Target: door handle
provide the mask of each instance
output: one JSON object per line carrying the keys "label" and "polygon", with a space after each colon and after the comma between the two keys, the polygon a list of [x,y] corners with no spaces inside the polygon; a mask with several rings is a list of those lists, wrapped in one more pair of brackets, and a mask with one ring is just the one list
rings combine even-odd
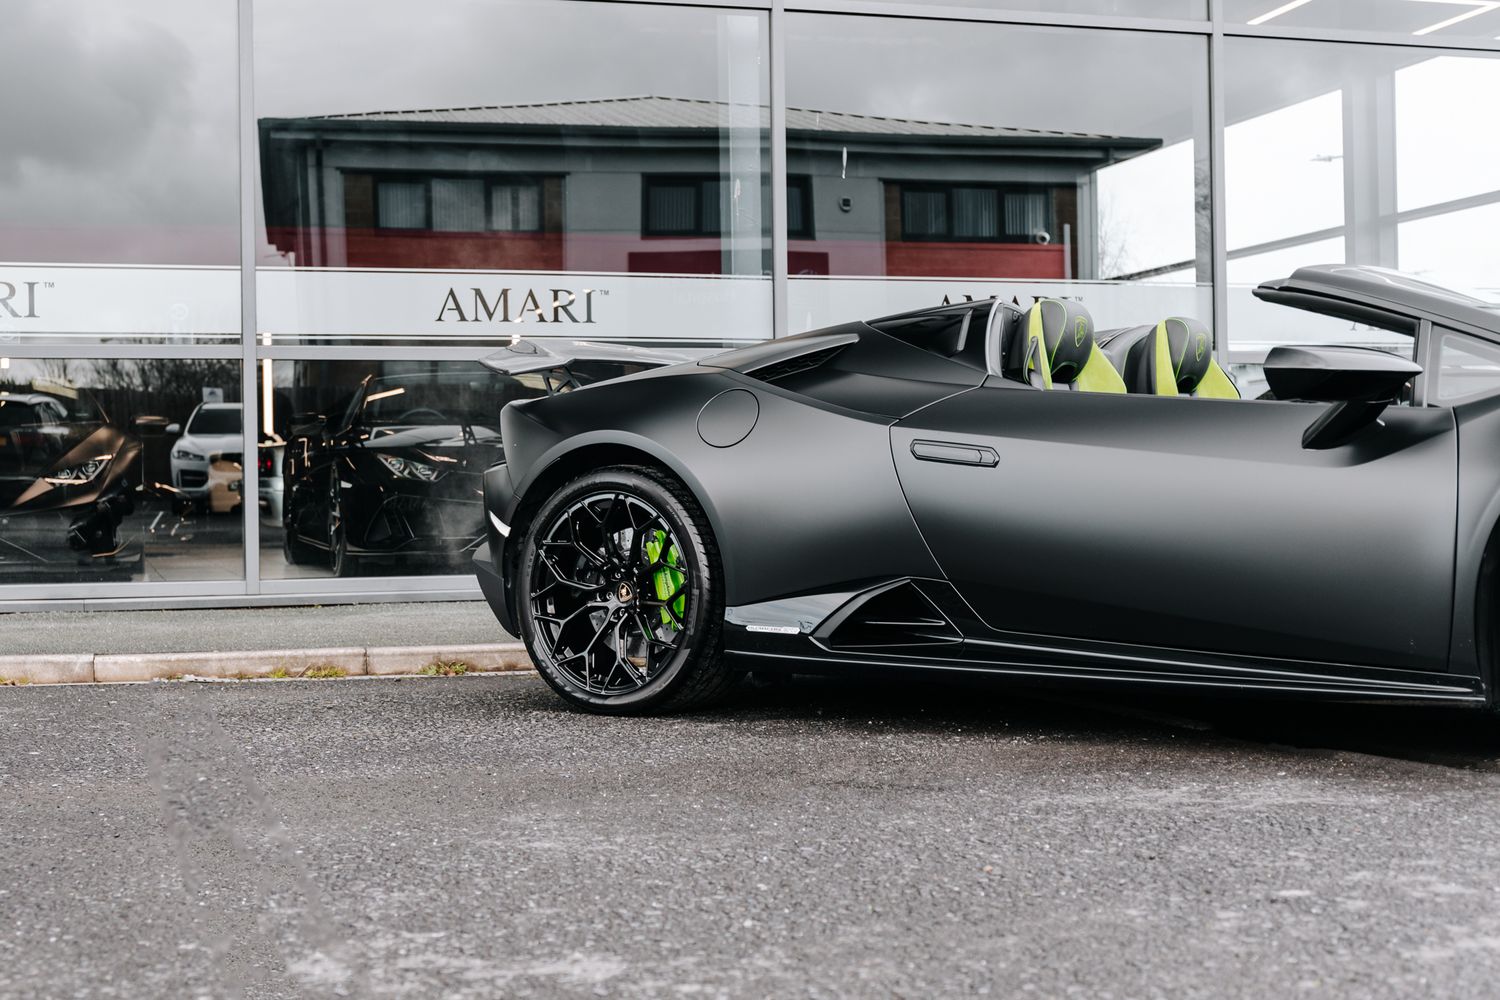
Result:
{"label": "door handle", "polygon": [[951,464],[969,465],[989,468],[997,466],[1000,460],[998,453],[989,446],[925,440],[916,440],[911,443],[911,451],[916,459]]}

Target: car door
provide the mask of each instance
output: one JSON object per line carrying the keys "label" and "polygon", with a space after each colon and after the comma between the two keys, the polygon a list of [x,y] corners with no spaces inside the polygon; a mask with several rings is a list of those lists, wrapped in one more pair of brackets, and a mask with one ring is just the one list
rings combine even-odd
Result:
{"label": "car door", "polygon": [[1302,432],[1325,408],[1316,404],[1040,391],[992,377],[984,385],[923,409],[892,427],[893,458],[915,518],[940,565],[986,625],[1003,632],[1124,643],[1145,647],[1438,671],[1446,669],[1453,587],[1457,460],[1452,410],[1394,407],[1375,425],[1340,447],[1314,452],[1301,447]]}

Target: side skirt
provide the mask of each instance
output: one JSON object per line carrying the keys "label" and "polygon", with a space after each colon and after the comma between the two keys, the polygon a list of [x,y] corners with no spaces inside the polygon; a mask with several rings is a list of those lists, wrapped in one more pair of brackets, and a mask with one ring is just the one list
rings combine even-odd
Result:
{"label": "side skirt", "polygon": [[937,580],[888,580],[850,593],[813,595],[726,610],[725,650],[748,666],[811,673],[877,669],[1001,675],[1046,682],[1114,684],[1356,700],[1463,704],[1482,707],[1487,698],[1480,678],[1357,665],[1269,659],[1175,649],[1151,649],[1115,643],[993,632],[977,621],[950,585]]}

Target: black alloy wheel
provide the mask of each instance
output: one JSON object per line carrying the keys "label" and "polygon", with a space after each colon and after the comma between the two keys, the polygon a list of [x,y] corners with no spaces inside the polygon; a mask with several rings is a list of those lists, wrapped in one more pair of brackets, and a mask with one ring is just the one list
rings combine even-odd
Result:
{"label": "black alloy wheel", "polygon": [[328,558],[330,569],[334,577],[343,577],[355,575],[357,565],[348,552],[347,529],[345,521],[342,500],[336,471],[331,471],[327,515]]}
{"label": "black alloy wheel", "polygon": [[681,709],[701,705],[725,693],[739,676],[722,657],[723,589],[719,557],[705,516],[690,493],[680,484],[654,469],[618,466],[587,475],[560,488],[532,518],[517,568],[517,605],[522,636],[544,679],[570,703],[591,711],[618,714]]}

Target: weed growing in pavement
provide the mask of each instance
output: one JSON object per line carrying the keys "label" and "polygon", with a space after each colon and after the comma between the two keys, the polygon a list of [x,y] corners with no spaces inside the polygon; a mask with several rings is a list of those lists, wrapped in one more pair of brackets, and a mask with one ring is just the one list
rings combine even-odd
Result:
{"label": "weed growing in pavement", "polygon": [[329,664],[310,665],[300,676],[311,679],[330,679],[348,677],[348,671],[344,668]]}
{"label": "weed growing in pavement", "polygon": [[284,667],[278,666],[272,670],[268,676],[272,679],[288,679],[292,676],[288,670]]}
{"label": "weed growing in pavement", "polygon": [[0,676],[0,687],[9,686],[27,686],[30,682],[29,678],[21,678],[11,679]]}
{"label": "weed growing in pavement", "polygon": [[464,661],[449,661],[435,660],[419,670],[419,674],[425,676],[458,676],[466,674],[473,668],[470,664]]}

